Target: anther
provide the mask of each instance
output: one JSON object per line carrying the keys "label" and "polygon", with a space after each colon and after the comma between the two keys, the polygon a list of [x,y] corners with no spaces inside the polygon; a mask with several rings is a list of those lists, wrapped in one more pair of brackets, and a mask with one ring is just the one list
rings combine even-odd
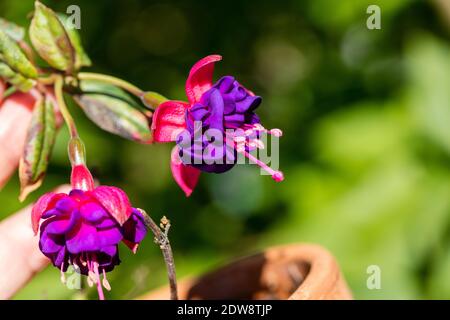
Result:
{"label": "anther", "polygon": [[275,182],[280,182],[284,180],[284,174],[280,171],[275,172],[272,176],[273,180],[277,181]]}
{"label": "anther", "polygon": [[276,129],[272,129],[268,132],[271,134],[275,136],[276,137],[281,137],[283,134],[282,130],[275,128]]}

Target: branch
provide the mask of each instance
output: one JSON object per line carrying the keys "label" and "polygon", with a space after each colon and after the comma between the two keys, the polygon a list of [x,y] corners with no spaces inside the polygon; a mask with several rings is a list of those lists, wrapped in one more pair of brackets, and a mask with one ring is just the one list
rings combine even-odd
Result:
{"label": "branch", "polygon": [[170,228],[170,221],[164,215],[161,222],[159,227],[148,214],[144,210],[140,209],[138,210],[143,214],[144,218],[144,222],[147,227],[152,231],[155,237],[154,240],[160,247],[162,251],[167,270],[170,287],[170,294],[171,300],[178,300],[177,286],[175,266],[172,251],[168,237],[168,233]]}

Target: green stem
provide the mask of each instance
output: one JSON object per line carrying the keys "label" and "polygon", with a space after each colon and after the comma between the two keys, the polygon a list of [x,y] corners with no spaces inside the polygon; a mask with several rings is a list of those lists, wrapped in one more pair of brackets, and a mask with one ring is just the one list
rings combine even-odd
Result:
{"label": "green stem", "polygon": [[2,97],[1,97],[3,100],[7,98],[11,95],[15,93],[16,91],[17,93],[17,88],[14,86],[10,86],[9,88],[5,90]]}
{"label": "green stem", "polygon": [[119,87],[140,98],[143,95],[144,91],[132,84],[121,79],[112,76],[95,73],[82,72],[78,74],[78,78],[81,80],[94,80],[108,83],[115,86]]}
{"label": "green stem", "polygon": [[39,77],[38,80],[38,82],[44,85],[54,85],[55,81],[55,75],[51,75],[49,76]]}
{"label": "green stem", "polygon": [[63,88],[64,80],[62,76],[57,76],[55,80],[55,84],[54,85],[56,101],[57,101],[59,109],[68,127],[70,135],[72,139],[78,138],[78,134],[76,126],[74,121],[65,103],[63,95]]}

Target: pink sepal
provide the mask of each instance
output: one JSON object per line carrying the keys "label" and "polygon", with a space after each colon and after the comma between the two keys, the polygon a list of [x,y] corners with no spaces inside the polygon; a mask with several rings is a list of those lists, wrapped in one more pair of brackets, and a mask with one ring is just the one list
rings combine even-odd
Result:
{"label": "pink sepal", "polygon": [[132,214],[132,208],[128,197],[125,192],[120,189],[116,187],[105,186],[101,186],[96,188],[92,191],[92,194],[99,202],[112,216],[120,225],[124,224]]}
{"label": "pink sepal", "polygon": [[172,151],[171,158],[171,169],[173,177],[177,183],[185,193],[188,198],[191,195],[194,189],[198,182],[201,171],[191,166],[186,165],[182,163],[181,159],[179,157],[179,152],[178,147],[174,147]]}
{"label": "pink sepal", "polygon": [[67,195],[63,193],[58,193],[50,192],[40,197],[34,205],[32,209],[31,215],[31,219],[32,229],[35,235],[37,234],[39,226],[39,222],[44,212],[45,212],[54,206],[56,202]]}
{"label": "pink sepal", "polygon": [[71,178],[71,184],[73,189],[77,189],[85,191],[89,191],[94,189],[95,187],[94,183],[93,178],[88,168],[84,165],[76,165],[72,167]]}
{"label": "pink sepal", "polygon": [[199,101],[203,93],[212,87],[213,76],[214,68],[214,63],[221,60],[223,58],[219,55],[210,55],[196,62],[191,69],[185,86],[186,94],[190,103],[193,104]]}
{"label": "pink sepal", "polygon": [[163,103],[158,107],[153,115],[151,128],[153,133],[153,142],[170,142],[175,141],[178,134],[184,130],[186,126],[185,121],[185,117],[186,111],[189,106],[187,103],[179,101],[174,101],[170,100]]}

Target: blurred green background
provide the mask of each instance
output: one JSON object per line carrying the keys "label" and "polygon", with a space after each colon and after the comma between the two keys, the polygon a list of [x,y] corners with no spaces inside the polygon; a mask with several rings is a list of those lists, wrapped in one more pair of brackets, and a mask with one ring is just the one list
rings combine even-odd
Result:
{"label": "blurred green background", "polygon": [[[72,106],[81,134],[87,145],[88,163],[102,183],[116,185],[127,191],[135,206],[145,208],[156,220],[166,214],[172,221],[171,237],[179,277],[199,274],[235,258],[275,244],[307,241],[322,244],[336,256],[356,299],[387,299],[450,298],[450,1],[374,0],[209,1],[87,0],[44,0],[45,4],[62,13],[71,3],[81,6],[81,33],[85,47],[94,62],[93,70],[122,77],[145,89],[157,91],[173,99],[185,100],[184,83],[191,65],[206,54],[221,53],[225,59],[216,68],[216,76],[231,74],[265,99],[258,111],[266,127],[284,129],[280,150],[281,167],[287,179],[278,185],[253,166],[239,166],[224,175],[202,175],[200,185],[188,200],[172,179],[169,168],[170,145],[138,145],[101,131]],[[112,299],[132,298],[166,283],[165,270],[159,249],[148,236],[135,257],[125,247],[121,248],[122,265],[109,276],[113,289],[106,297]],[[16,298],[96,298],[96,293],[88,289],[82,292],[68,290],[60,283],[58,269],[48,268],[30,283]],[[59,134],[45,185],[29,199],[69,180],[69,166],[66,154],[67,131],[63,129]],[[0,13],[4,17],[28,27],[33,0],[0,0]],[[0,217],[5,217],[22,206],[17,199],[19,180],[15,177],[0,194]],[[382,30],[368,30],[366,7],[377,3],[381,8]],[[381,290],[369,290],[366,285],[368,265],[380,265],[382,275]]]}

